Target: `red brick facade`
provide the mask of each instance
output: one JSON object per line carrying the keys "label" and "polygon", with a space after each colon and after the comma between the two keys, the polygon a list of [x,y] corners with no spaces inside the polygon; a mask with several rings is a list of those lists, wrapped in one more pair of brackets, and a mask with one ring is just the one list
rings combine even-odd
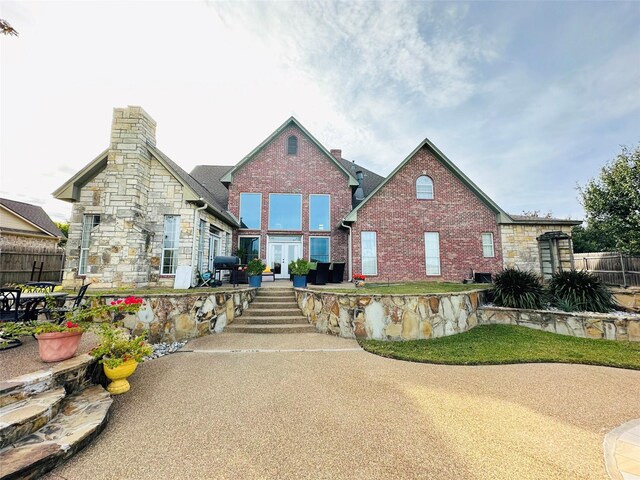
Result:
{"label": "red brick facade", "polygon": [[[330,236],[330,255],[332,261],[347,261],[348,236],[346,230],[339,227],[342,220],[351,210],[351,189],[348,182],[348,176],[297,127],[291,125],[286,128],[248,162],[240,167],[233,175],[233,179],[229,187],[228,210],[239,218],[240,214],[240,193],[262,193],[261,230],[240,229],[235,231],[233,241],[234,249],[238,247],[238,236],[260,235],[260,258],[267,259],[267,235],[303,235],[302,257],[309,259],[309,236]],[[302,229],[297,231],[269,231],[268,226],[269,193],[294,193],[302,195]],[[309,232],[309,198],[310,194],[331,194],[330,206],[331,214],[330,220],[331,230],[326,232]],[[294,155],[287,155],[287,138],[294,134],[298,140],[298,153]]]}
{"label": "red brick facade", "polygon": [[[491,210],[461,181],[434,156],[427,148],[423,147],[371,198],[359,209],[357,220],[353,225],[353,273],[361,273],[361,231],[377,231],[377,252],[378,274],[372,281],[415,281],[419,280],[458,281],[470,277],[472,269],[478,272],[498,272],[503,264],[496,213]],[[426,276],[424,232],[439,232],[441,276]],[[416,180],[422,174],[432,178],[434,185],[434,198],[430,200],[419,200],[416,196]],[[482,233],[492,233],[494,242],[494,258],[483,258]]]}

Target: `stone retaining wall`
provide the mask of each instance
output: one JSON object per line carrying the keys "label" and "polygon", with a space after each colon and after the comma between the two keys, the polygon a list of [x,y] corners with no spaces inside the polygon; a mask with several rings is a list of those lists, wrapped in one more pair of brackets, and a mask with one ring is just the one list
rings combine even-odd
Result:
{"label": "stone retaining wall", "polygon": [[626,289],[622,288],[616,288],[612,289],[612,292],[616,301],[624,308],[628,311],[640,313],[640,287],[631,287]]}
{"label": "stone retaining wall", "polygon": [[300,289],[295,289],[296,300],[303,313],[318,332],[335,334],[347,338],[365,338],[385,340],[402,340],[435,338],[463,332],[477,325],[476,310],[485,293],[481,290],[452,294],[412,295],[365,295],[353,293],[333,293]]}
{"label": "stone retaining wall", "polygon": [[[211,293],[155,294],[139,295],[143,300],[142,308],[135,314],[125,315],[123,325],[137,335],[147,330],[150,343],[165,342],[169,343],[188,338],[193,338],[214,332],[219,333],[248,307],[255,297],[257,289],[253,288],[246,288],[239,290],[221,290],[217,289]],[[109,304],[124,295],[95,296],[91,301],[94,304]]]}
{"label": "stone retaining wall", "polygon": [[586,338],[618,340],[640,341],[640,315],[629,314],[625,315],[590,313],[571,313],[542,310],[531,310],[483,306],[477,309],[478,324],[503,324],[518,325],[559,334]]}

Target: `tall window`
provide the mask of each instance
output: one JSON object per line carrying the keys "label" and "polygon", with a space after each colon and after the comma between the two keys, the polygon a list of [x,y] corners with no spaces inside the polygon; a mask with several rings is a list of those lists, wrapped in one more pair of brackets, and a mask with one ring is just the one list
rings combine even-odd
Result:
{"label": "tall window", "polygon": [[259,193],[240,193],[240,212],[241,228],[252,229],[261,229],[261,203],[262,195]]}
{"label": "tall window", "polygon": [[441,274],[440,261],[439,233],[435,232],[425,232],[425,247],[426,269],[426,274],[436,276]]}
{"label": "tall window", "polygon": [[259,249],[260,237],[239,237],[239,244],[238,255],[242,264],[246,264],[259,256]]}
{"label": "tall window", "polygon": [[298,151],[298,140],[296,136],[292,135],[288,137],[287,142],[287,154],[290,155],[297,155]]}
{"label": "tall window", "polygon": [[165,216],[162,259],[162,269],[161,274],[170,275],[175,274],[177,266],[178,260],[179,235],[180,231],[180,216],[172,216]]}
{"label": "tall window", "polygon": [[269,229],[274,230],[301,230],[301,195],[297,194],[269,194]]}
{"label": "tall window", "polygon": [[310,224],[309,229],[313,231],[325,231],[330,230],[330,195],[309,195],[309,207],[310,211],[309,220]]}
{"label": "tall window", "polygon": [[433,180],[429,177],[424,175],[419,177],[416,181],[416,194],[418,199],[434,199],[434,191]]}
{"label": "tall window", "polygon": [[100,215],[84,215],[83,218],[81,242],[80,256],[78,270],[78,274],[82,275],[86,274],[87,268],[87,262],[91,239],[92,230],[100,223]]}
{"label": "tall window", "polygon": [[362,274],[367,275],[377,275],[377,236],[376,232],[367,232],[363,231],[361,234],[361,247],[362,269]]}
{"label": "tall window", "polygon": [[205,270],[204,257],[205,241],[205,237],[207,232],[206,227],[206,221],[201,218],[199,226],[199,231],[197,256],[197,267],[200,272],[202,272]]}
{"label": "tall window", "polygon": [[330,256],[330,241],[329,237],[310,237],[310,262],[329,262]]}
{"label": "tall window", "polygon": [[482,241],[483,257],[494,257],[494,250],[493,233],[482,233]]}

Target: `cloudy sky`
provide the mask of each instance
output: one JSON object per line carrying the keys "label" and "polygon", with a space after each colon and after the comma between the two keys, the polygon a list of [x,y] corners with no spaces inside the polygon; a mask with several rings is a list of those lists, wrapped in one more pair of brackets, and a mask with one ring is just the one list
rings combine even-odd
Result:
{"label": "cloudy sky", "polygon": [[292,114],[328,148],[342,148],[343,156],[385,176],[426,136],[509,213],[536,210],[562,217],[583,218],[576,187],[599,174],[600,168],[620,151],[620,145],[637,145],[640,135],[640,2],[434,2],[148,2],[35,2],[0,1],[0,15],[20,33],[20,37],[0,37],[0,196],[42,205],[55,220],[69,217],[70,205],[51,198],[51,192],[108,146],[112,107],[141,104],[158,123],[157,146],[188,171],[198,164],[235,164]]}

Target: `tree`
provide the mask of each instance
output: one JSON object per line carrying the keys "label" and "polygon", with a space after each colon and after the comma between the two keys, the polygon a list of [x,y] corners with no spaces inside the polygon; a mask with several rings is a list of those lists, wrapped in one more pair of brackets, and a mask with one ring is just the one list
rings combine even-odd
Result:
{"label": "tree", "polygon": [[573,252],[578,253],[600,252],[607,251],[616,251],[616,245],[612,238],[596,226],[589,225],[585,227],[581,225],[572,228],[572,234]]}
{"label": "tree", "polygon": [[18,36],[18,32],[5,20],[4,19],[0,19],[0,32],[5,35],[11,35]]}
{"label": "tree", "polygon": [[640,255],[640,143],[633,151],[624,145],[615,160],[602,167],[599,178],[590,180],[584,188],[579,188],[583,205],[587,214],[587,227],[584,232],[589,231],[592,237],[599,237],[606,240],[605,244],[609,250],[614,250],[633,255]]}
{"label": "tree", "polygon": [[64,238],[61,239],[58,244],[59,247],[64,247],[66,244],[69,232],[69,223],[67,222],[54,222],[55,224],[60,230],[64,235]]}

